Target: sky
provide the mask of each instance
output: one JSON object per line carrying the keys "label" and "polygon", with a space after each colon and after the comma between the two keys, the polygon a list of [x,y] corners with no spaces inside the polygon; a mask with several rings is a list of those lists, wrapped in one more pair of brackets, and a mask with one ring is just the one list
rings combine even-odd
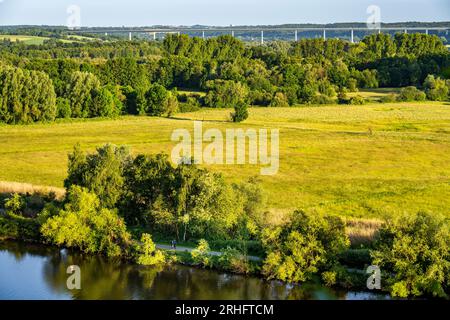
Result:
{"label": "sky", "polygon": [[450,21],[450,0],[292,0],[145,0],[0,0],[0,25],[66,25],[73,15],[73,11],[68,12],[68,8],[72,5],[76,5],[80,10],[79,19],[81,26],[116,26],[193,25],[197,24],[218,26],[241,25],[266,25],[295,23],[366,22],[369,16],[366,9],[371,5],[377,5],[380,9],[381,22],[430,21]]}

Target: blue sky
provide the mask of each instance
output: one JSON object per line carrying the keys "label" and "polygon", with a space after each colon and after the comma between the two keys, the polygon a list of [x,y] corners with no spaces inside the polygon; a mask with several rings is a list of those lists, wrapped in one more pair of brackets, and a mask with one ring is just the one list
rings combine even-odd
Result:
{"label": "blue sky", "polygon": [[86,26],[145,26],[161,24],[166,25],[191,25],[195,24],[216,25],[243,25],[297,23],[321,23],[366,21],[368,16],[366,10],[369,5],[378,5],[381,10],[381,21],[386,22],[409,21],[450,21],[450,0],[310,0],[306,1],[298,0],[160,0],[56,0],[0,0],[0,25],[27,24],[66,25],[68,15],[67,11],[68,5],[78,5],[81,9],[81,25]]}

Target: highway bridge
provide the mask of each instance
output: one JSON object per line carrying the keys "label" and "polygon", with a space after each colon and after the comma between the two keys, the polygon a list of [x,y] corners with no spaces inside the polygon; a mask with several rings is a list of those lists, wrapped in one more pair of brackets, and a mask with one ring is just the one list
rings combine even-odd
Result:
{"label": "highway bridge", "polygon": [[448,38],[450,27],[381,27],[377,28],[363,27],[302,27],[298,28],[294,27],[204,27],[200,28],[196,27],[168,27],[166,28],[83,28],[76,30],[72,30],[72,32],[82,34],[102,34],[106,35],[116,34],[128,36],[130,40],[135,36],[140,36],[145,35],[151,39],[156,40],[162,38],[167,34],[185,34],[205,38],[222,34],[227,34],[248,40],[256,40],[262,43],[266,40],[292,40],[296,41],[300,38],[313,38],[322,37],[323,39],[332,38],[344,38],[353,43],[365,36],[372,33],[388,33],[392,34],[400,32],[405,33],[417,33],[434,34]]}

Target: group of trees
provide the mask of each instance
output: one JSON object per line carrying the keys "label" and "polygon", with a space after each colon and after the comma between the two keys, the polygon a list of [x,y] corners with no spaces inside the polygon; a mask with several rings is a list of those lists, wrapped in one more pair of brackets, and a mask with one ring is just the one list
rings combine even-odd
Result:
{"label": "group of trees", "polygon": [[197,167],[195,164],[180,164],[175,168],[164,154],[151,156],[145,155],[131,156],[126,148],[106,145],[91,154],[84,154],[77,146],[69,156],[68,176],[64,183],[69,190],[73,185],[82,186],[97,195],[101,206],[110,209],[118,208],[120,214],[129,225],[145,225],[155,231],[184,241],[191,237],[196,238],[203,236],[220,239],[226,239],[245,232],[239,228],[245,228],[246,224],[242,222],[250,219],[256,221],[255,217],[262,214],[262,210],[255,212],[259,205],[261,189],[254,186],[254,181],[238,185],[231,185],[225,182],[222,176]]}
{"label": "group of trees", "polygon": [[[163,42],[127,41],[76,43],[71,44],[49,43],[39,46],[28,46],[12,43],[0,44],[0,56],[4,85],[0,86],[2,90],[2,111],[0,122],[27,122],[43,120],[51,120],[55,117],[112,117],[125,113],[131,114],[170,115],[177,111],[179,103],[184,104],[174,88],[186,88],[208,92],[205,98],[194,96],[189,100],[191,105],[203,105],[211,107],[236,107],[233,119],[237,121],[245,118],[247,105],[284,106],[300,103],[332,103],[340,101],[339,93],[343,91],[354,91],[360,88],[422,86],[428,75],[446,76],[450,67],[450,56],[447,49],[438,37],[418,34],[398,34],[393,37],[385,34],[375,34],[366,37],[360,43],[354,44],[339,39],[305,39],[295,42],[272,42],[263,46],[247,45],[231,36],[222,36],[205,40],[184,35],[168,35]],[[8,81],[17,81],[20,77],[30,79],[21,81],[30,94],[26,97],[14,93],[20,88],[9,89]],[[427,97],[434,100],[443,98],[442,83],[438,83],[438,89],[429,87]],[[12,105],[21,105],[23,110],[19,115],[14,114]],[[40,103],[39,96],[51,97]],[[35,98],[39,103],[22,101]],[[39,86],[34,85],[33,81],[39,82]],[[18,75],[6,77],[10,73]]]}

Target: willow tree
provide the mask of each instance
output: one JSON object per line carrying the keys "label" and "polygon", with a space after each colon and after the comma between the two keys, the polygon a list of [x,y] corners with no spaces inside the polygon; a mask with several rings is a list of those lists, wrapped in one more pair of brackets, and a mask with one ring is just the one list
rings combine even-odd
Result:
{"label": "willow tree", "polygon": [[8,123],[28,123],[38,121],[53,121],[56,115],[56,96],[52,82],[48,75],[39,71],[30,71],[8,66],[0,66],[0,121]]}

